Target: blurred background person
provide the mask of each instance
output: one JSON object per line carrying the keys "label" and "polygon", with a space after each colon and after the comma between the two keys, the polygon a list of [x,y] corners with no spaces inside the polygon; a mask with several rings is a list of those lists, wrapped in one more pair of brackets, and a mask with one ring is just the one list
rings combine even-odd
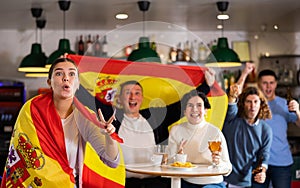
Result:
{"label": "blurred background person", "polygon": [[292,177],[291,172],[291,167],[293,163],[293,160],[288,141],[287,136],[288,123],[294,123],[300,128],[300,118],[299,103],[295,100],[288,101],[281,97],[277,96],[275,92],[277,87],[277,77],[274,71],[270,70],[262,70],[258,76],[258,85],[267,99],[268,100],[268,104],[272,112],[272,118],[266,121],[271,128],[273,132],[273,141],[271,147],[270,153],[269,166],[267,172],[267,177],[265,183],[261,187],[268,188],[271,180],[273,188],[290,188],[291,184]]}

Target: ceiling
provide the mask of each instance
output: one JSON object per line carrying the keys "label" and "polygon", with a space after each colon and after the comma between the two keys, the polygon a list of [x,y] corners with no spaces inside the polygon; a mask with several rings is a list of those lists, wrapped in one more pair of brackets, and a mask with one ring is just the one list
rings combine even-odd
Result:
{"label": "ceiling", "polygon": [[[278,23],[279,31],[294,32],[300,31],[300,25],[298,19],[300,19],[300,0],[229,0],[229,7],[227,11],[231,18],[224,22],[224,29],[230,31],[249,31],[253,32],[260,31],[273,31],[273,25]],[[142,21],[143,17],[142,12],[138,9],[137,0],[71,0],[71,7],[66,13],[66,29],[79,30],[111,30],[128,24]],[[215,18],[218,12],[216,4],[217,0],[148,0],[151,2],[149,10],[145,14],[145,20],[150,21],[158,21],[170,23],[185,27],[190,30],[207,31],[216,30],[216,25],[221,23]],[[39,6],[44,9],[43,14],[47,21],[45,29],[63,29],[63,12],[59,8],[57,0],[1,0],[0,13],[0,29],[10,29],[25,30],[35,28],[35,23],[30,10],[33,7]],[[127,20],[114,20],[115,13],[126,12],[130,15]]]}

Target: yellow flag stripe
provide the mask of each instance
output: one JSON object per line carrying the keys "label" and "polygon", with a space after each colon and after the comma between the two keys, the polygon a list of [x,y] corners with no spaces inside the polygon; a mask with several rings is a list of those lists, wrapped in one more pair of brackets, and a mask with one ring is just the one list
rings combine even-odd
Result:
{"label": "yellow flag stripe", "polygon": [[101,161],[99,157],[96,153],[92,147],[89,143],[87,143],[86,148],[86,156],[84,161],[85,165],[98,174],[99,174],[104,177],[118,183],[118,184],[125,185],[125,168],[123,156],[122,151],[119,144],[120,158],[120,163],[117,168],[111,168],[106,165]]}

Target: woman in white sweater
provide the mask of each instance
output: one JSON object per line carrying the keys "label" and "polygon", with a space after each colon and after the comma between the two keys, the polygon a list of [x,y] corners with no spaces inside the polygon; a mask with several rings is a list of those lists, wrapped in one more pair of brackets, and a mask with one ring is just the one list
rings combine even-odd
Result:
{"label": "woman in white sweater", "polygon": [[[172,127],[169,137],[169,155],[174,156],[181,149],[182,142],[186,140],[183,148],[183,152],[187,155],[187,161],[196,164],[205,164],[210,165],[213,163],[220,167],[228,168],[231,172],[232,167],[230,161],[226,141],[221,131],[215,126],[205,121],[205,116],[207,109],[210,109],[210,105],[208,100],[204,93],[199,92],[195,90],[193,90],[185,95],[182,100],[182,107],[184,114],[188,121],[179,125]],[[182,181],[182,188],[197,188],[202,187],[206,188],[211,187],[220,187],[225,188],[225,184],[223,182],[223,175],[217,176],[202,177],[190,178],[184,178]],[[212,153],[208,147],[208,140],[221,140],[221,151]]]}

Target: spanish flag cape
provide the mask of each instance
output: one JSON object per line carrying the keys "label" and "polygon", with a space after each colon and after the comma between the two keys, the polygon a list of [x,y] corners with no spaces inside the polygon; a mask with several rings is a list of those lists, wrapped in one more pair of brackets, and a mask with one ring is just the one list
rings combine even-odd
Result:
{"label": "spanish flag cape", "polygon": [[[130,80],[134,80],[139,81],[143,88],[143,93],[144,97],[141,109],[146,109],[152,107],[164,107],[167,105],[180,101],[183,95],[191,90],[196,88],[203,83],[205,79],[204,74],[206,68],[197,66],[189,66],[165,65],[156,63],[138,62],[132,62],[120,60],[76,55],[69,55],[68,57],[77,63],[80,74],[80,79],[81,87],[88,96],[79,98],[88,99],[94,98],[104,104],[111,105],[117,105],[115,98],[120,88],[120,84]],[[227,98],[226,94],[219,86],[216,81],[207,95],[211,105],[211,110],[208,110],[206,120],[221,129],[224,121],[227,109]],[[96,110],[95,103],[86,104],[92,100],[86,100],[84,101],[80,101],[91,109]],[[184,117],[172,124],[169,128],[174,125],[187,121]]]}
{"label": "spanish flag cape", "polygon": [[[8,157],[1,185],[1,188],[18,187],[40,187],[53,188],[57,187],[62,188],[74,188],[75,182],[73,171],[69,166],[67,158],[64,137],[61,120],[56,111],[54,105],[52,98],[52,91],[46,94],[37,96],[25,103],[20,112],[15,125],[9,149]],[[104,188],[119,188],[124,187],[125,181],[125,172],[123,159],[121,154],[120,165],[116,168],[111,168],[102,163],[99,157],[89,143],[85,143],[84,162],[82,169],[82,187],[91,188],[97,187]],[[85,108],[78,103],[79,108]],[[91,118],[93,115],[95,113],[91,113]]]}

